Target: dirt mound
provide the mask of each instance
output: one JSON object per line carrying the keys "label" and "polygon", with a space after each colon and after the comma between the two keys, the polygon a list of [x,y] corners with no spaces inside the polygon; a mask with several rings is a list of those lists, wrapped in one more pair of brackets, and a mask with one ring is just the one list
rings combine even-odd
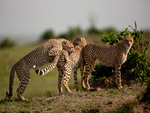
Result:
{"label": "dirt mound", "polygon": [[[96,88],[98,87],[107,89],[108,88],[116,88],[115,85],[114,80],[114,76],[112,75],[110,76],[106,78],[107,77],[97,79],[96,82],[92,83],[91,86],[91,87]],[[129,86],[134,83],[138,83],[134,81],[133,82],[133,77],[130,75],[127,76],[124,74],[123,73],[121,77],[123,78],[121,78],[122,82],[122,86]]]}

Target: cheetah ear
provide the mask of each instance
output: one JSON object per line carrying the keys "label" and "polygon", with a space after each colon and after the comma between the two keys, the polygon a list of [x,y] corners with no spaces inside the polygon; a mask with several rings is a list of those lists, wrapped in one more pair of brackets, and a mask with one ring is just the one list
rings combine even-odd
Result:
{"label": "cheetah ear", "polygon": [[73,41],[73,45],[74,44],[78,42],[81,42],[81,38],[80,37],[76,37]]}
{"label": "cheetah ear", "polygon": [[79,41],[81,41],[81,38],[78,36],[76,39]]}
{"label": "cheetah ear", "polygon": [[67,44],[67,40],[66,40],[62,42],[62,45],[66,45]]}

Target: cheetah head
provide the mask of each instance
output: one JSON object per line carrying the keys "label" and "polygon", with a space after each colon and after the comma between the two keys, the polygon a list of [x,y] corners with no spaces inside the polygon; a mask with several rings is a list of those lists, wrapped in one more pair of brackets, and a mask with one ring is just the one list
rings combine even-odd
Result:
{"label": "cheetah head", "polygon": [[130,35],[126,35],[128,36],[123,37],[125,36],[122,36],[124,45],[126,48],[131,48],[134,42],[134,37]]}
{"label": "cheetah head", "polygon": [[69,53],[75,52],[74,51],[74,46],[70,41],[66,40],[62,42],[63,49],[67,50]]}
{"label": "cheetah head", "polygon": [[73,45],[76,46],[84,47],[87,43],[84,37],[76,37],[73,42]]}

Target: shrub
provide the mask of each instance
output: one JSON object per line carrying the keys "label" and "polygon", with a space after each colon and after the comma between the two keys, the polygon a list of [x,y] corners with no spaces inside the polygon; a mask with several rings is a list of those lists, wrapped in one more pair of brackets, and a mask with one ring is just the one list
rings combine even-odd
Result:
{"label": "shrub", "polygon": [[145,91],[139,94],[138,97],[137,97],[140,102],[146,102],[150,103],[150,80]]}
{"label": "shrub", "polygon": [[83,33],[80,27],[70,27],[67,32],[68,33],[63,33],[58,36],[58,38],[61,38],[70,39],[74,38],[78,36],[81,36]]}
{"label": "shrub", "polygon": [[68,33],[68,34],[70,37],[71,38],[75,37],[82,34],[82,31],[80,27],[76,27],[72,28],[73,27],[69,28]]}
{"label": "shrub", "polygon": [[42,40],[47,40],[55,37],[54,31],[51,29],[50,29],[46,31],[42,34],[41,39]]}
{"label": "shrub", "polygon": [[[102,39],[100,40],[105,44],[109,43],[109,45],[113,45],[115,43],[120,42],[118,41],[122,40],[121,36],[125,36],[131,34],[129,35],[134,36],[134,44],[131,49],[128,55],[127,61],[122,65],[122,69],[121,71],[127,75],[125,76],[133,76],[129,78],[132,78],[134,80],[139,80],[143,82],[145,82],[148,76],[149,78],[150,74],[150,58],[145,54],[149,46],[150,45],[148,40],[147,40],[142,37],[144,32],[142,31],[132,29],[134,30],[132,32],[128,30],[128,28],[127,27],[124,31],[120,32],[113,32],[109,34],[104,34]],[[99,63],[97,63],[94,69],[95,76],[92,76],[92,81],[95,80],[100,77],[107,77],[113,74],[114,74],[114,69],[115,68],[109,67],[104,66]]]}
{"label": "shrub", "polygon": [[94,27],[92,27],[88,29],[87,32],[88,35],[93,34],[97,34],[97,35],[101,33],[102,32],[98,29]]}
{"label": "shrub", "polygon": [[94,35],[93,34],[98,35],[100,35],[104,33],[106,34],[110,34],[112,32],[116,32],[116,29],[112,27],[110,27],[103,29],[99,29],[95,27],[92,27],[88,28],[86,32],[88,36],[89,35],[92,35],[90,34]]}
{"label": "shrub", "polygon": [[0,48],[13,47],[15,44],[13,41],[8,38],[4,39],[0,44]]}

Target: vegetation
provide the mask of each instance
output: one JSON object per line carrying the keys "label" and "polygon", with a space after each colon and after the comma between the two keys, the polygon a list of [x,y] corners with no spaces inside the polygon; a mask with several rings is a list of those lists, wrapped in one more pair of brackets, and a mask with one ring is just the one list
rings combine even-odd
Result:
{"label": "vegetation", "polygon": [[15,43],[11,40],[8,38],[4,39],[0,44],[0,48],[5,48],[8,47],[6,48],[10,47],[8,48],[15,46]]}
{"label": "vegetation", "polygon": [[72,39],[78,36],[82,36],[83,34],[83,32],[81,28],[79,27],[70,27],[66,33],[62,33],[57,37],[59,38]]}
{"label": "vegetation", "polygon": [[55,38],[55,35],[53,30],[52,29],[48,29],[50,30],[46,30],[43,34],[42,33],[41,40],[47,40],[53,38]]}
{"label": "vegetation", "polygon": [[91,28],[87,29],[86,33],[87,31],[87,35],[96,34],[96,35],[100,35],[104,33],[107,34],[109,34],[113,32],[117,32],[117,30],[115,28],[111,27],[103,29],[99,29],[95,27],[89,27]]}
{"label": "vegetation", "polygon": [[144,92],[140,92],[142,93],[138,96],[139,101],[142,102],[146,102],[150,103],[150,80],[145,91]]}
{"label": "vegetation", "polygon": [[53,30],[51,29],[47,30],[42,34],[41,39],[41,40],[45,40],[57,37],[57,38],[64,38],[70,40],[71,40],[76,37],[78,36],[82,36],[87,35],[85,36],[94,35],[100,35],[104,33],[108,34],[112,32],[116,32],[116,29],[111,27],[109,28],[103,29],[99,29],[93,26],[94,27],[89,27],[88,29],[84,31],[78,26],[76,27],[70,27],[66,32],[62,33],[61,33],[57,36],[55,34]]}
{"label": "vegetation", "polygon": [[102,32],[100,30],[94,27],[92,27],[88,29],[87,32],[88,35],[93,34],[97,34],[98,35]]}

